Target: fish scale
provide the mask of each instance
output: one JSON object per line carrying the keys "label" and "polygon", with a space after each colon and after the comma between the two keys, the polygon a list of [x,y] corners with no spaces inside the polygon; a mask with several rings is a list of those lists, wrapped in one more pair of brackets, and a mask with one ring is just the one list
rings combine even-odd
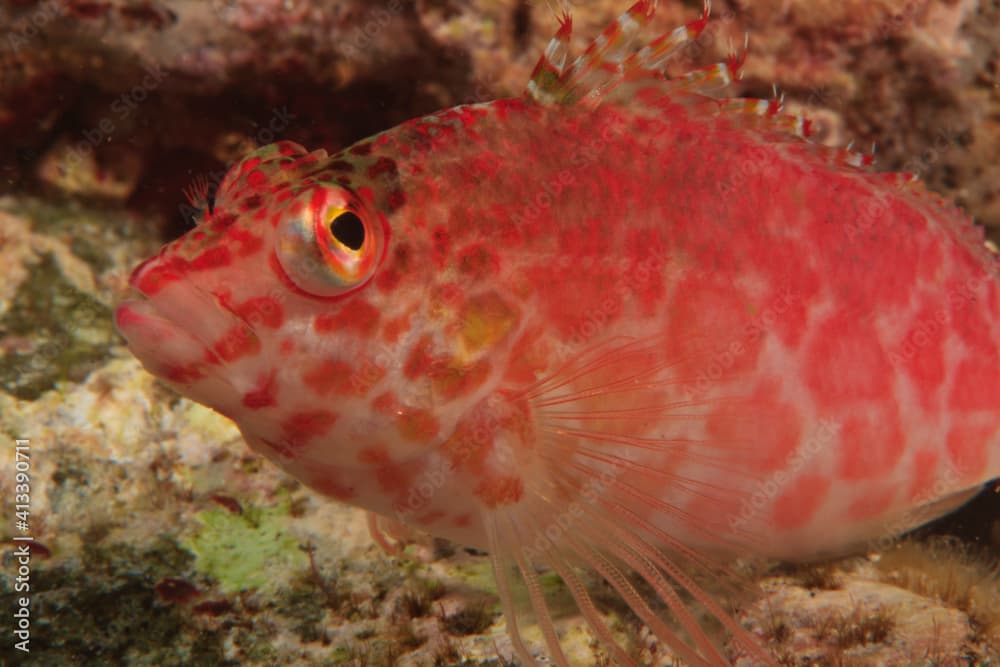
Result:
{"label": "fish scale", "polygon": [[[735,557],[806,559],[833,555],[902,531],[955,508],[1000,472],[1000,289],[997,259],[963,213],[907,176],[870,173],[870,155],[811,144],[807,120],[782,113],[780,100],[719,100],[703,94],[738,77],[744,54],[671,80],[656,68],[704,29],[710,13],[637,49],[631,47],[656,5],[639,1],[575,61],[565,53],[572,23],[566,15],[523,97],[449,109],[402,124],[331,155],[283,141],[260,149],[232,168],[196,228],[135,269],[130,282],[143,297],[117,309],[116,324],[144,366],[179,391],[233,419],[251,447],[321,493],[371,511],[373,535],[386,548],[397,523],[490,551],[514,651],[532,664],[521,607],[527,604],[551,661],[568,665],[538,572],[546,569],[561,578],[587,626],[621,665],[636,664],[597,608],[577,566],[597,572],[659,640],[692,665],[725,664],[729,655],[690,605],[698,604],[762,663],[777,663],[698,580],[724,572]],[[632,581],[644,581],[653,597],[638,593]]]}

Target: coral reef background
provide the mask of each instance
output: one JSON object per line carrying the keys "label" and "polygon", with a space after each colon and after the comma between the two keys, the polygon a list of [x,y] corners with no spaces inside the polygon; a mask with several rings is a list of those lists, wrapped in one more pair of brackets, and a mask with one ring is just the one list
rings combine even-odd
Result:
{"label": "coral reef background", "polygon": [[[249,453],[226,420],[167,391],[143,372],[111,328],[111,306],[126,295],[129,268],[191,225],[183,191],[201,179],[219,180],[228,164],[256,146],[281,138],[333,150],[423,112],[520,93],[541,50],[557,26],[553,3],[518,0],[0,0],[0,402],[0,496],[4,505],[4,569],[12,567],[13,439],[31,439],[32,651],[29,662],[6,641],[0,648],[0,663],[44,665],[134,664],[499,665],[506,641],[483,556],[441,542],[414,545],[407,560],[386,557],[369,541],[363,515],[316,496]],[[679,69],[722,59],[751,35],[744,78],[727,93],[770,98],[775,86],[792,109],[816,120],[819,142],[867,146],[876,141],[878,168],[910,171],[955,200],[1000,242],[1000,2],[989,0],[715,0],[711,27],[675,65]],[[767,571],[765,597],[744,616],[789,664],[963,664],[1000,659],[1000,589],[994,568],[1000,553],[1000,495],[993,486],[963,511],[901,543],[888,538],[865,554],[833,564]],[[576,51],[630,4],[623,0],[571,0]],[[697,16],[702,2],[661,0],[651,35]],[[15,594],[7,577],[0,579],[0,608],[11,609]],[[637,654],[656,657],[637,635]],[[581,635],[580,652],[594,651]]]}

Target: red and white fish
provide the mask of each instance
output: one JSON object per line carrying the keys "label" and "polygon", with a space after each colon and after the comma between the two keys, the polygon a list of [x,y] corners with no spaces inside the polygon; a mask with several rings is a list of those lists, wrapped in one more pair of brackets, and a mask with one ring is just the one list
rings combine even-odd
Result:
{"label": "red and white fish", "polygon": [[783,114],[778,100],[718,99],[705,95],[737,77],[741,58],[668,79],[662,65],[704,30],[709,14],[652,41],[634,44],[656,2],[636,3],[573,61],[566,52],[572,22],[565,16],[522,97],[452,108],[404,123],[330,156],[285,141],[258,149],[230,170],[197,227],[134,270],[130,283],[145,297],[119,306],[116,324],[143,365],[183,394],[233,419],[250,446],[322,494],[490,553],[514,651],[532,664],[513,590],[522,585],[551,662],[568,665],[538,572],[559,575],[589,628],[618,663],[635,664],[588,591],[581,565],[605,580],[651,632],[691,665],[719,665],[733,658],[684,601],[693,598],[760,662],[775,662],[699,582],[738,556],[802,559],[834,554],[904,530],[957,507],[1000,471],[1000,264],[966,216],[904,175],[871,173],[868,156],[809,143],[807,120]]}

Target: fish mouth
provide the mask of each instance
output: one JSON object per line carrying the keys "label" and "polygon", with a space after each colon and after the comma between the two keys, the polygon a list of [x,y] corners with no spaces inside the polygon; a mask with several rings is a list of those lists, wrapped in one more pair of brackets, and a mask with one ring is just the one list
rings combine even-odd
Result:
{"label": "fish mouth", "polygon": [[205,348],[203,344],[177,323],[162,315],[149,298],[127,299],[116,307],[114,314],[114,322],[117,329],[124,338],[130,350],[150,373],[170,382],[183,383],[196,379],[204,375]]}
{"label": "fish mouth", "polygon": [[247,323],[225,308],[216,297],[183,274],[152,292],[142,286],[150,284],[144,279],[156,269],[158,256],[141,263],[133,272],[129,280],[133,295],[119,304],[114,313],[115,326],[133,353],[151,373],[169,381],[181,382],[195,379],[204,375],[208,364],[219,363],[212,349],[219,339],[235,327],[246,329]]}

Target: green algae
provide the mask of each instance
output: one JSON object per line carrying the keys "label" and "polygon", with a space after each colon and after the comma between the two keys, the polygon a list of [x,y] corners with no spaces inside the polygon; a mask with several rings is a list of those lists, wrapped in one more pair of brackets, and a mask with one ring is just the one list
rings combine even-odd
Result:
{"label": "green algae", "polygon": [[184,541],[196,558],[196,568],[214,578],[224,592],[231,593],[264,587],[274,582],[274,573],[281,571],[292,573],[306,569],[308,562],[306,555],[299,547],[299,540],[287,531],[290,519],[291,501],[287,497],[275,506],[263,508],[246,507],[241,514],[222,509],[210,509],[196,515],[202,526],[198,532]]}
{"label": "green algae", "polygon": [[468,560],[455,565],[453,572],[457,577],[470,587],[487,592],[493,595],[497,595],[497,590],[492,568],[492,564],[487,559],[477,559],[475,560]]}
{"label": "green algae", "polygon": [[40,255],[40,261],[31,267],[27,279],[22,283],[5,315],[0,320],[0,337],[16,337],[29,342],[24,349],[16,349],[0,358],[0,388],[21,400],[34,400],[63,380],[78,381],[105,362],[115,341],[110,309],[90,295],[79,290],[67,280],[50,254]]}

